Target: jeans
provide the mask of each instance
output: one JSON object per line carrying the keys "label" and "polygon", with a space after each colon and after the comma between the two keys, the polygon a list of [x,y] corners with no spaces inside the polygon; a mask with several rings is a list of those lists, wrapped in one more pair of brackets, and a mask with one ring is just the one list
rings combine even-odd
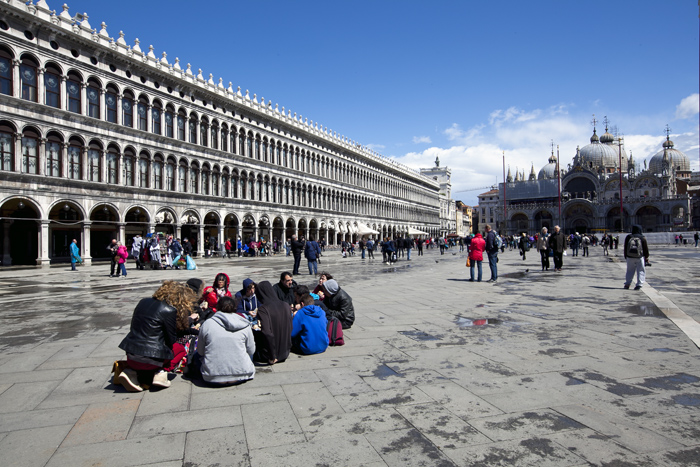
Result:
{"label": "jeans", "polygon": [[472,281],[474,281],[474,277],[475,263],[478,269],[478,277],[477,281],[482,281],[482,261],[474,260],[472,260],[470,266],[470,277]]}
{"label": "jeans", "polygon": [[579,248],[577,247],[572,247],[572,256],[578,256],[578,254]]}
{"label": "jeans", "polygon": [[407,260],[410,260],[411,258],[411,252],[412,248],[407,248]]}
{"label": "jeans", "polygon": [[364,259],[365,259],[366,249],[362,248],[364,249],[361,249],[361,258]]}
{"label": "jeans", "polygon": [[74,270],[78,270],[76,268],[76,263],[77,262],[73,261],[71,263],[71,270],[76,271]]}
{"label": "jeans", "polygon": [[299,273],[299,269],[301,257],[301,254],[294,254],[294,260],[293,275],[298,275]]}
{"label": "jeans", "polygon": [[307,260],[309,272],[310,275],[315,275],[318,273],[317,266],[317,260]]}
{"label": "jeans", "polygon": [[637,274],[637,279],[636,286],[640,287],[644,284],[645,280],[645,262],[644,258],[626,258],[627,265],[625,285],[630,285],[634,277],[635,271]]}
{"label": "jeans", "polygon": [[492,253],[488,251],[488,256],[489,266],[491,273],[491,280],[497,280],[498,275],[497,272],[497,265],[498,253],[497,251]]}
{"label": "jeans", "polygon": [[127,273],[125,263],[122,263],[118,264],[118,273],[117,275],[118,277],[120,272],[125,278],[127,275]]}

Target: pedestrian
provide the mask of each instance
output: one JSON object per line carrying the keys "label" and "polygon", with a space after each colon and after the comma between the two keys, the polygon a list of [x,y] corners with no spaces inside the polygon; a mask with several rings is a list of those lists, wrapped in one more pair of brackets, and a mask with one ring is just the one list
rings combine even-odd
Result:
{"label": "pedestrian", "polygon": [[537,248],[541,255],[541,259],[542,271],[548,270],[550,266],[549,255],[550,257],[550,251],[548,241],[548,230],[546,226],[541,229],[541,233],[538,237],[537,242]]}
{"label": "pedestrian", "polygon": [[553,251],[553,255],[554,261],[555,271],[559,272],[562,270],[563,262],[563,254],[566,248],[566,238],[558,225],[555,225],[554,232],[550,235],[549,240],[549,246]]}
{"label": "pedestrian", "polygon": [[361,252],[361,259],[365,259],[366,255],[367,244],[365,236],[364,238],[363,236],[359,243],[360,248]]}
{"label": "pedestrian", "polygon": [[71,262],[71,269],[72,271],[76,271],[76,264],[78,263],[82,263],[82,259],[80,256],[79,252],[79,248],[77,245],[77,239],[73,239],[73,240],[70,246]]}
{"label": "pedestrian", "polygon": [[217,304],[221,297],[228,297],[232,298],[233,296],[229,289],[230,281],[229,276],[224,273],[218,273],[215,278],[213,285],[205,288],[203,293],[203,297],[208,304],[208,308],[213,312],[217,312]]}
{"label": "pedestrian", "polygon": [[291,248],[291,241],[289,237],[285,243],[286,255],[286,256],[290,256]]}
{"label": "pedestrian", "polygon": [[366,244],[368,259],[374,259],[374,254],[373,254],[375,246],[375,243],[372,238],[371,238],[367,240]]}
{"label": "pedestrian", "polygon": [[[304,247],[304,254],[307,261],[310,276],[311,275],[315,275],[318,273],[317,266],[317,260],[321,253],[320,247],[313,237],[310,237],[308,243],[307,241]],[[364,255],[364,249],[363,252]]]}
{"label": "pedestrian", "polygon": [[488,256],[490,272],[491,272],[491,277],[488,282],[496,282],[498,277],[497,268],[499,248],[498,247],[498,243],[496,238],[497,234],[492,230],[490,225],[486,224],[485,228],[486,234],[485,246],[485,250]]}
{"label": "pedestrian", "polygon": [[237,253],[238,257],[241,257],[242,253],[243,245],[242,240],[240,236],[238,236],[237,241],[236,250],[237,248]]}
{"label": "pedestrian", "polygon": [[224,247],[225,245],[225,249],[227,257],[228,258],[230,259],[232,252],[232,246],[231,239],[229,238],[227,238]]}
{"label": "pedestrian", "polygon": [[118,241],[117,260],[118,266],[118,270],[116,276],[119,277],[126,277],[127,273],[125,264],[129,254],[127,249],[125,245]]}
{"label": "pedestrian", "polygon": [[584,234],[582,240],[583,256],[585,257],[589,256],[589,247],[591,243],[590,237],[586,234]]}
{"label": "pedestrian", "polygon": [[477,282],[482,282],[482,271],[483,253],[486,247],[486,243],[481,234],[477,233],[471,241],[468,255],[470,262],[470,281],[474,283],[474,277],[475,265],[478,270]]}
{"label": "pedestrian", "polygon": [[440,250],[440,254],[443,255],[444,255],[445,247],[445,240],[441,235],[438,239],[438,243]]}
{"label": "pedestrian", "polygon": [[635,273],[637,274],[637,281],[634,290],[640,290],[645,280],[645,268],[648,263],[649,252],[646,239],[642,233],[642,229],[640,225],[632,225],[632,233],[625,238],[624,249],[624,255],[627,265],[625,282],[623,286],[624,289],[629,289]]}
{"label": "pedestrian", "polygon": [[571,237],[570,247],[571,245],[572,252],[572,256],[578,256],[579,246],[580,246],[581,238],[578,232],[574,232],[576,233]]}
{"label": "pedestrian", "polygon": [[297,240],[297,236],[293,235],[291,238],[290,246],[294,260],[293,275],[299,275],[299,270],[301,255],[304,250],[304,243]]}
{"label": "pedestrian", "polygon": [[117,254],[118,248],[117,240],[113,239],[106,249],[109,251],[110,260],[110,277],[115,277],[115,270],[118,264]]}
{"label": "pedestrian", "polygon": [[409,262],[411,259],[411,252],[414,246],[412,237],[406,237],[404,240],[406,249],[407,259]]}
{"label": "pedestrian", "polygon": [[418,256],[423,256],[423,247],[424,241],[422,238],[418,238],[416,241],[416,243],[418,251]]}
{"label": "pedestrian", "polygon": [[175,269],[180,269],[180,266],[178,264],[183,252],[183,248],[178,237],[169,245],[169,254],[171,258],[171,263]]}
{"label": "pedestrian", "polygon": [[143,245],[143,239],[140,234],[136,234],[132,239],[132,243],[131,254],[135,259],[136,269],[143,269],[141,265],[141,253]]}
{"label": "pedestrian", "polygon": [[700,233],[696,232],[695,232],[694,236],[695,248],[697,248],[700,240]]}
{"label": "pedestrian", "polygon": [[521,255],[523,260],[526,260],[526,253],[529,248],[528,239],[526,233],[523,232],[520,237],[519,242],[520,255]]}

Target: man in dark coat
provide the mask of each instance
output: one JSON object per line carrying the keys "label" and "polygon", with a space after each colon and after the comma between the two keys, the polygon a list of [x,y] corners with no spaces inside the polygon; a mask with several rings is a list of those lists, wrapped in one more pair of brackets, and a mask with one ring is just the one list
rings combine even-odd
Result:
{"label": "man in dark coat", "polygon": [[323,283],[323,287],[325,294],[324,303],[328,309],[327,314],[327,318],[336,317],[341,323],[343,329],[347,329],[351,327],[355,319],[354,309],[351,297],[343,290],[342,290],[334,279],[330,279]]}
{"label": "man in dark coat", "polygon": [[635,290],[641,289],[645,279],[645,267],[648,261],[649,254],[647,241],[642,232],[642,227],[639,225],[632,225],[632,233],[625,238],[624,247],[624,255],[627,264],[626,279],[623,288],[628,289],[634,277],[635,271],[637,274],[637,280]]}
{"label": "man in dark coat", "polygon": [[297,285],[293,279],[293,275],[286,271],[280,274],[280,281],[273,286],[274,291],[278,299],[292,306],[295,304],[295,298],[294,291]]}
{"label": "man in dark coat", "polygon": [[298,240],[296,235],[291,236],[291,249],[294,259],[294,265],[292,275],[299,275],[299,270],[301,258],[302,253],[304,249],[304,243],[299,241]]}
{"label": "man in dark coat", "polygon": [[566,238],[558,225],[554,225],[554,232],[550,235],[549,240],[549,247],[553,250],[553,254],[555,270],[556,271],[560,272],[562,268],[563,264],[563,253],[566,248]]}
{"label": "man in dark coat", "polygon": [[485,248],[488,258],[491,277],[488,282],[496,282],[498,277],[497,269],[498,255],[499,250],[496,238],[496,233],[492,230],[490,225],[487,224],[485,227],[486,236],[485,241],[486,241]]}

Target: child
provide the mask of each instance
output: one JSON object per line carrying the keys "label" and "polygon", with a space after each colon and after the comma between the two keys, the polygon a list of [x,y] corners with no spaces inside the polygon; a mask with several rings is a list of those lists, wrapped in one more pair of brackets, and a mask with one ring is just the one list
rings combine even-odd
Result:
{"label": "child", "polygon": [[257,317],[258,302],[255,293],[255,287],[256,285],[252,279],[246,278],[243,282],[243,289],[237,292],[235,296],[238,302],[238,304],[236,312],[241,316],[247,319],[250,323],[253,330],[257,331],[261,330],[260,323]]}
{"label": "child", "polygon": [[329,344],[327,326],[327,319],[324,310],[314,304],[314,300],[309,294],[305,294],[301,299],[301,303],[305,306],[294,313],[291,332],[293,350],[305,355],[316,354],[324,352],[327,348]]}
{"label": "child", "polygon": [[233,298],[231,292],[228,290],[230,282],[228,275],[224,273],[219,273],[215,278],[213,286],[204,288],[203,297],[208,304],[209,309],[215,314],[217,304],[220,298],[225,297]]}

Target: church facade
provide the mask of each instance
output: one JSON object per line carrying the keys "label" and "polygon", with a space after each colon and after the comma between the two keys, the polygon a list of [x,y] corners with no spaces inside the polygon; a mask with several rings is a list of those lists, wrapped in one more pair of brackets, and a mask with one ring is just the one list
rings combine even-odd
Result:
{"label": "church facade", "polygon": [[137,39],[129,46],[121,32],[116,39],[108,34],[106,24],[93,29],[86,14],[71,15],[66,5],[57,13],[43,0],[32,2],[7,0],[0,3],[0,241],[2,265],[44,265],[67,260],[69,244],[77,238],[84,261],[107,256],[106,246],[113,237],[127,244],[135,234],[157,233],[189,238],[201,254],[206,240],[216,239],[219,245],[228,238],[284,240],[294,234],[324,240],[331,245],[359,239],[362,235],[394,237],[412,228],[436,235],[440,232],[440,183],[265,99],[223,84],[223,79],[168,59],[165,53],[157,58],[152,47],[143,51]]}
{"label": "church facade", "polygon": [[498,218],[507,221],[498,223],[501,230],[508,234],[533,233],[558,225],[567,233],[627,231],[632,223],[641,225],[644,232],[666,232],[674,230],[687,230],[691,225],[691,198],[688,193],[691,172],[688,156],[676,149],[668,134],[662,150],[652,156],[648,166],[639,167],[631,154],[627,156],[623,139],[609,134],[607,127],[605,133],[598,138],[595,128],[589,144],[578,149],[573,161],[564,168],[559,164],[553,149],[547,164],[536,174],[533,166],[528,177],[523,173],[516,173],[514,178],[509,171],[505,183],[499,184],[499,197]]}

